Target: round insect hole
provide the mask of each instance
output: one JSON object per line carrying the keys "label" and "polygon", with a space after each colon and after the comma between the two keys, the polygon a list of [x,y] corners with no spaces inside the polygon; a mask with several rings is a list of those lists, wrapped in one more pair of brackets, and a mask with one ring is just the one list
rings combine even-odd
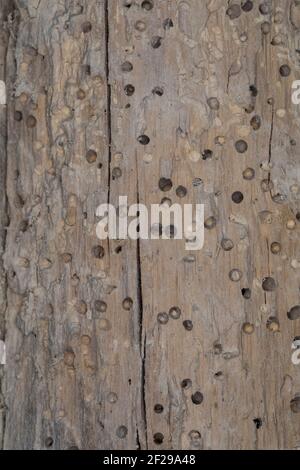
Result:
{"label": "round insect hole", "polygon": [[129,72],[133,70],[133,66],[131,62],[127,61],[122,64],[121,69],[124,72]]}
{"label": "round insect hole", "polygon": [[47,437],[45,441],[45,446],[48,448],[52,447],[54,442],[52,437]]}
{"label": "round insect hole", "polygon": [[219,110],[220,106],[220,102],[219,102],[218,98],[214,97],[211,97],[207,99],[207,103],[210,109],[215,111]]}
{"label": "round insect hole", "polygon": [[35,128],[37,124],[37,121],[35,117],[31,115],[27,117],[26,123],[28,128]]}
{"label": "round insect hole", "polygon": [[133,95],[135,91],[135,87],[133,85],[129,84],[127,84],[124,88],[125,93],[127,96],[131,96]]}
{"label": "round insect hole", "polygon": [[204,223],[204,227],[208,230],[211,230],[216,227],[217,223],[217,221],[215,217],[214,216],[210,216],[212,217],[207,218]]}
{"label": "round insect hole", "polygon": [[235,144],[236,151],[241,154],[246,152],[248,149],[248,145],[246,141],[242,140],[238,140]]}
{"label": "round insect hole", "polygon": [[181,316],[181,311],[179,307],[172,307],[169,311],[169,315],[172,319],[176,320],[180,318]]}
{"label": "round insect hole", "polygon": [[293,321],[296,320],[300,319],[300,305],[295,305],[297,306],[292,307],[287,314],[288,318]]}
{"label": "round insect hole", "polygon": [[187,190],[184,186],[180,186],[176,189],[176,193],[177,197],[182,198],[184,198],[187,194]]}
{"label": "round insect hole", "polygon": [[167,313],[166,312],[162,312],[157,315],[157,319],[158,323],[162,324],[163,325],[167,324],[169,320],[169,317]]}
{"label": "round insect hole", "polygon": [[191,388],[192,387],[192,383],[191,379],[184,379],[183,381],[182,379],[181,385],[182,389],[187,390]]}
{"label": "round insect hole", "polygon": [[233,241],[230,239],[228,239],[224,238],[221,242],[221,247],[222,247],[224,251],[231,251],[233,249],[234,245]]}
{"label": "round insect hole", "polygon": [[128,431],[127,427],[123,426],[121,426],[117,429],[116,433],[117,437],[121,439],[127,438],[126,437],[128,433]]}
{"label": "round insect hole", "polygon": [[253,334],[254,330],[254,325],[252,323],[246,322],[248,323],[244,323],[242,329],[245,334],[249,335]]}
{"label": "round insect hole", "polygon": [[257,418],[253,419],[253,421],[257,430],[261,428],[262,426],[262,419],[260,418]]}
{"label": "round insect hole", "polygon": [[148,11],[152,10],[154,5],[153,2],[154,1],[148,0],[144,0],[141,5],[144,10]]}
{"label": "round insect hole", "polygon": [[243,297],[247,300],[249,300],[251,297],[251,289],[247,288],[243,288],[241,291]]}
{"label": "round insect hole", "polygon": [[151,40],[151,44],[152,48],[157,49],[161,46],[162,42],[162,37],[158,36],[154,36]]}
{"label": "round insect hole", "polygon": [[86,34],[87,33],[89,33],[92,29],[92,25],[88,20],[86,23],[85,21],[82,25],[82,32]]}
{"label": "round insect hole", "polygon": [[281,76],[284,77],[288,77],[291,73],[291,69],[289,65],[285,64],[281,66],[279,70]]}
{"label": "round insect hole", "polygon": [[105,255],[105,251],[103,247],[99,245],[95,246],[94,246],[92,250],[92,253],[95,258],[102,259]]}
{"label": "round insect hole", "polygon": [[190,320],[185,320],[183,323],[184,328],[188,331],[192,331],[193,327],[193,322]]}
{"label": "round insect hole", "polygon": [[164,439],[164,435],[161,433],[155,433],[153,437],[154,443],[157,445],[161,445],[163,443]]}
{"label": "round insect hole", "polygon": [[243,178],[248,181],[253,180],[255,176],[255,170],[251,168],[246,168],[248,169],[244,170],[243,174]]}
{"label": "round insect hole", "polygon": [[104,313],[107,311],[107,306],[106,302],[100,300],[96,300],[94,303],[95,310],[99,312]]}
{"label": "round insect hole", "polygon": [[253,8],[254,4],[253,6],[253,1],[249,0],[244,0],[242,3],[242,10],[245,12],[250,12]]}
{"label": "round insect hole", "polygon": [[129,311],[130,311],[133,306],[133,300],[130,298],[128,297],[124,299],[122,305],[124,310]]}
{"label": "round insect hole", "polygon": [[95,162],[97,159],[97,154],[95,150],[90,149],[90,151],[89,149],[86,155],[86,158],[87,162],[91,164]]}
{"label": "round insect hole", "polygon": [[242,193],[239,191],[237,191],[232,194],[232,201],[237,204],[239,204],[243,201],[244,197]]}
{"label": "round insect hole", "polygon": [[203,394],[199,391],[198,391],[194,393],[191,398],[193,403],[193,404],[198,405],[202,404],[202,403],[204,399]]}
{"label": "round insect hole", "polygon": [[156,95],[161,97],[162,95],[163,97],[164,92],[163,88],[156,86],[158,87],[155,87],[152,91],[152,93]]}
{"label": "round insect hole", "polygon": [[150,138],[146,135],[142,135],[138,137],[138,141],[140,144],[145,146],[149,144],[150,142]]}
{"label": "round insect hole", "polygon": [[275,280],[271,277],[265,277],[262,282],[262,286],[263,290],[267,292],[271,292],[275,290],[276,288],[276,284]]}
{"label": "round insect hole", "polygon": [[112,179],[114,180],[119,179],[122,175],[122,171],[119,167],[115,167],[114,169],[113,167],[112,174]]}
{"label": "round insect hole", "polygon": [[211,159],[213,157],[213,153],[212,150],[208,149],[205,149],[202,153],[202,158],[204,161],[207,160]]}
{"label": "round insect hole", "polygon": [[272,254],[278,255],[281,251],[281,244],[277,242],[273,242],[271,245],[271,249],[270,247]]}
{"label": "round insect hole", "polygon": [[237,19],[241,14],[241,7],[237,4],[233,4],[227,9],[226,13],[228,17],[232,20]]}
{"label": "round insect hole", "polygon": [[234,269],[230,271],[229,276],[230,280],[234,282],[239,282],[241,280],[242,276],[242,272],[238,269]]}
{"label": "round insect hole", "polygon": [[251,119],[250,124],[253,129],[254,130],[256,131],[260,129],[261,125],[261,120],[260,116],[256,115]]}
{"label": "round insect hole", "polygon": [[290,404],[290,408],[293,413],[300,413],[300,396],[296,396],[295,398],[291,400]]}
{"label": "round insect hole", "polygon": [[19,122],[22,121],[23,117],[23,115],[21,111],[15,111],[14,114],[14,119]]}
{"label": "round insect hole", "polygon": [[154,411],[156,414],[160,414],[163,413],[164,409],[163,405],[159,404],[156,404],[154,407]]}
{"label": "round insect hole", "polygon": [[159,189],[164,192],[167,192],[171,190],[173,185],[173,184],[171,179],[162,177],[159,181]]}
{"label": "round insect hole", "polygon": [[163,27],[165,30],[169,30],[170,28],[174,27],[174,24],[171,18],[166,18],[168,19],[165,19],[163,23]]}

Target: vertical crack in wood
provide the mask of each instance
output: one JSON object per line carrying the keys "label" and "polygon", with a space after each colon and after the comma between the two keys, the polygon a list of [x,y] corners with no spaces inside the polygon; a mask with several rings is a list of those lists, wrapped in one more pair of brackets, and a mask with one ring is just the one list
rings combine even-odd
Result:
{"label": "vertical crack in wood", "polygon": [[[144,314],[143,299],[142,276],[141,267],[141,242],[139,237],[137,240],[137,288],[138,308],[139,316],[138,314],[139,330],[140,356],[141,358],[141,381],[140,385],[141,389],[141,413],[142,425],[144,428],[145,438],[145,442],[146,448],[148,448],[147,435],[147,414],[145,390],[146,384],[146,372],[145,368],[146,360],[146,334],[143,339],[143,318]],[[140,204],[140,200],[138,178],[138,166],[137,167],[137,204]],[[139,445],[139,437],[138,435],[137,445]],[[138,164],[137,157],[136,159],[136,166]]]}
{"label": "vertical crack in wood", "polygon": [[110,203],[111,183],[111,156],[112,134],[111,109],[111,95],[110,72],[110,59],[109,46],[110,36],[109,13],[109,7],[108,0],[105,0],[105,45],[106,55],[105,59],[106,69],[106,74],[107,96],[107,119],[108,141],[108,203]]}

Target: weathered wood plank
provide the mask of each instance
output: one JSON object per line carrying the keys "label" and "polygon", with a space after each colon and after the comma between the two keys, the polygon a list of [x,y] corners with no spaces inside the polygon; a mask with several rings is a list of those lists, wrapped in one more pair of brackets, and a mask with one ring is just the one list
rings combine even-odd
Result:
{"label": "weathered wood plank", "polygon": [[[105,1],[59,2],[18,1],[18,21],[15,45],[11,45],[7,80],[10,85],[8,109],[8,198],[10,218],[4,261],[8,275],[7,346],[6,402],[7,406],[5,448],[14,449],[48,448],[63,449],[74,447],[89,449],[135,446],[139,416],[138,411],[140,372],[139,352],[134,335],[134,308],[129,312],[122,309],[122,301],[129,296],[136,299],[136,250],[129,249],[122,255],[116,254],[113,247],[107,243],[102,245],[96,237],[96,208],[101,203],[107,202],[109,194],[109,136],[106,51],[106,5]],[[128,273],[121,270],[128,259]]]}
{"label": "weathered wood plank", "polygon": [[[86,0],[78,1],[18,0],[11,16],[7,16],[14,2],[1,2],[0,24],[9,18],[10,40],[5,32],[0,46],[0,75],[8,87],[7,129],[5,108],[1,108],[1,185],[6,185],[7,199],[1,198],[1,226],[10,225],[0,233],[5,272],[0,268],[1,290],[0,339],[5,339],[7,351],[4,394],[5,421],[4,448],[9,449],[136,449],[291,449],[300,447],[299,401],[300,387],[299,367],[291,362],[291,343],[299,335],[299,319],[291,320],[286,313],[299,304],[299,142],[299,107],[291,102],[292,82],[299,78],[300,5],[294,0],[247,1],[199,0]],[[205,203],[205,245],[201,251],[187,252],[184,240],[110,240],[102,244],[96,237],[96,207],[105,201],[118,206],[119,195],[128,196],[128,203],[162,203]]]}
{"label": "weathered wood plank", "polygon": [[[148,205],[159,202],[166,196],[176,203],[205,202],[207,225],[204,250],[188,255],[181,242],[141,242],[143,310],[143,337],[145,341],[145,393],[148,448],[209,448],[218,449],[291,448],[299,446],[299,420],[290,407],[290,402],[299,391],[299,375],[291,360],[291,345],[300,325],[287,319],[287,311],[299,302],[299,271],[298,264],[299,228],[296,216],[299,206],[299,164],[296,159],[299,136],[299,111],[291,102],[291,83],[297,78],[298,58],[294,53],[299,33],[292,25],[288,10],[278,1],[262,3],[259,10],[257,1],[250,12],[242,11],[236,2],[229,2],[231,10],[226,14],[228,1],[190,1],[137,2],[114,2],[111,7],[112,34],[110,48],[116,65],[113,93],[117,106],[112,108],[113,120],[120,125],[116,138],[126,160],[137,154],[139,199]],[[182,310],[181,318],[160,325],[156,316],[174,306]],[[158,189],[159,178],[171,178],[173,189],[165,193]],[[275,292],[265,292],[262,285],[264,277],[273,277],[276,283]],[[128,83],[135,87],[134,95],[128,99],[122,91]],[[151,142],[145,147],[137,143],[137,136],[148,135]],[[233,250],[226,252],[221,246],[224,238],[232,240]],[[273,241],[281,244],[282,252],[275,256],[270,250]],[[292,71],[288,77],[281,77],[279,70],[287,63]],[[132,64],[132,72],[122,73],[121,64],[128,61]],[[248,167],[255,171],[254,180],[246,180],[251,171],[244,172]],[[187,189],[187,196],[180,200],[183,191],[176,190],[180,185]],[[287,230],[287,222],[295,222],[295,230]],[[163,95],[152,93],[156,86],[163,89]],[[273,45],[281,33],[283,43],[279,46]],[[238,141],[247,141],[248,151],[242,154],[244,143]],[[275,317],[271,324],[278,332],[270,331],[270,317]],[[201,178],[202,185],[195,187],[195,178]],[[251,299],[246,298],[249,292],[241,289],[251,289]],[[124,107],[128,112],[128,118],[124,118]],[[282,205],[278,195],[285,196]]]}

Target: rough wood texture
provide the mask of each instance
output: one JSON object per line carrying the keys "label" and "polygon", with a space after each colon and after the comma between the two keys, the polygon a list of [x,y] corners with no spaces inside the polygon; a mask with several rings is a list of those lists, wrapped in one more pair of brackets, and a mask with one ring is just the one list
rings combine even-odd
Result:
{"label": "rough wood texture", "polygon": [[[0,75],[7,85],[7,129],[5,107],[1,106],[1,186],[6,178],[7,208],[4,190],[0,210],[2,230],[1,235],[5,273],[1,270],[1,339],[5,339],[7,354],[1,411],[5,422],[3,442],[4,449],[147,449],[291,449],[300,447],[300,367],[291,362],[292,342],[300,333],[300,319],[291,320],[286,313],[299,304],[300,139],[299,108],[291,102],[292,84],[299,76],[300,4],[295,0],[249,1],[202,0],[79,0],[21,0],[14,2],[1,0],[0,24],[6,23],[0,46]],[[205,247],[199,252],[186,252],[184,241],[111,241],[101,244],[96,236],[96,207],[105,201],[118,205],[118,195],[127,195],[129,203],[159,204],[165,197],[176,203],[205,203]],[[172,180],[172,189],[162,192],[161,177]],[[145,134],[151,140],[146,146],[139,143]]]}

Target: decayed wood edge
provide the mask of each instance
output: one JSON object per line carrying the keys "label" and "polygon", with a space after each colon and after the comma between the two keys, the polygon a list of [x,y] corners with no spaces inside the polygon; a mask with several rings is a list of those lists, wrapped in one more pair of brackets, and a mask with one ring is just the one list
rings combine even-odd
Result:
{"label": "decayed wood edge", "polygon": [[[2,258],[5,246],[6,234],[6,228],[8,224],[7,204],[6,195],[6,176],[7,154],[6,150],[7,140],[7,119],[6,104],[0,104],[0,341],[3,341],[2,346],[2,351],[4,355],[5,328],[6,294],[7,283],[6,285],[6,275]],[[13,6],[11,0],[2,0],[0,7],[0,80],[6,85],[6,66],[7,52],[9,37],[9,30],[11,26],[10,22],[14,20],[11,14]],[[2,389],[4,374],[4,363],[0,364],[0,450],[3,446],[5,421],[5,403]],[[3,363],[6,359],[2,357]]]}

